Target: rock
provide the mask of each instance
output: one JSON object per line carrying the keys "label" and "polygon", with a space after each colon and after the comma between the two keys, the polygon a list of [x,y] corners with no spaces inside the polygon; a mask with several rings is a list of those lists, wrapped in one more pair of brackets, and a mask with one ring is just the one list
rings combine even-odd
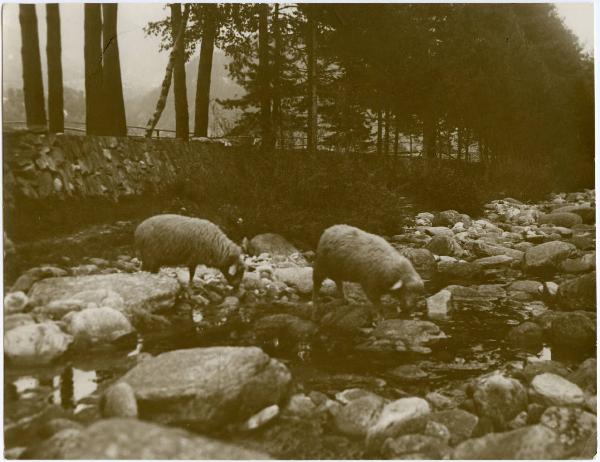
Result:
{"label": "rock", "polygon": [[431,349],[424,345],[431,341],[446,338],[446,336],[439,328],[436,324],[427,321],[394,319],[388,319],[378,323],[374,330],[370,334],[368,340],[362,344],[358,346],[358,350],[385,352],[411,351],[421,353],[430,353]]}
{"label": "rock", "polygon": [[539,325],[533,322],[527,321],[517,326],[513,327],[509,332],[507,338],[508,342],[515,346],[530,349],[539,349],[543,343],[543,330]]}
{"label": "rock", "polygon": [[[195,434],[182,429],[163,426],[134,419],[114,418],[97,421],[83,430],[66,430],[70,435],[64,435],[64,430],[42,444],[36,453],[36,458],[77,459],[89,460],[124,459],[158,459],[162,460],[183,459],[205,460],[210,459],[269,459],[268,455]],[[66,443],[58,444],[56,439],[62,439]]]}
{"label": "rock", "polygon": [[449,454],[450,450],[443,440],[437,437],[418,434],[409,434],[387,439],[381,448],[381,455],[387,459],[433,459],[433,460],[445,458],[446,455]]}
{"label": "rock", "polygon": [[552,212],[554,213],[542,215],[538,219],[538,223],[543,224],[550,224],[563,227],[570,228],[574,226],[583,222],[582,217],[574,213],[566,212],[558,212],[560,213]]}
{"label": "rock", "polygon": [[431,414],[426,418],[431,422],[435,422],[444,425],[448,430],[450,435],[449,442],[453,446],[471,437],[477,426],[479,420],[477,416],[461,409],[450,409],[452,410],[439,411]]}
{"label": "rock", "polygon": [[457,403],[453,399],[442,394],[438,392],[429,392],[425,397],[436,410],[448,410],[453,409],[457,407]]}
{"label": "rock", "polygon": [[121,417],[125,418],[130,417],[136,418],[138,414],[137,403],[134,392],[130,385],[125,382],[119,382],[109,387],[104,394],[101,405],[101,410],[103,417],[107,418],[114,417]]}
{"label": "rock", "polygon": [[[152,274],[145,272],[131,274],[120,273],[74,277],[65,277],[46,279],[38,282],[33,286],[29,295],[31,304],[35,306],[47,305],[56,300],[72,299],[74,295],[84,292],[98,294],[100,290],[116,292],[124,302],[124,311],[126,315],[130,312],[137,310],[152,312],[173,307],[177,296],[180,291],[180,283],[175,279],[167,276]],[[111,292],[102,292],[106,294]]]}
{"label": "rock", "polygon": [[521,261],[524,255],[522,251],[496,244],[487,243],[479,240],[475,241],[470,241],[467,246],[475,253],[479,256],[484,257],[488,257],[501,255],[510,257],[517,261]]}
{"label": "rock", "polygon": [[449,314],[452,310],[452,293],[449,291],[444,289],[437,293],[427,298],[427,314],[429,318],[434,319],[445,319]]}
{"label": "rock", "polygon": [[286,407],[285,408],[285,412],[291,414],[295,416],[304,417],[310,416],[316,411],[317,407],[311,398],[304,394],[301,393],[292,395]]}
{"label": "rock", "polygon": [[560,265],[560,270],[567,273],[583,273],[591,271],[595,269],[595,264],[596,256],[595,252],[591,252],[583,255],[583,256],[575,258],[570,258],[562,261]]}
{"label": "rock", "polygon": [[254,236],[249,243],[249,252],[251,255],[258,256],[264,253],[289,257],[293,254],[300,252],[281,235],[273,233],[267,233]]}
{"label": "rock", "polygon": [[20,326],[31,324],[35,324],[35,321],[31,315],[23,313],[16,314],[10,315],[4,317],[4,323],[3,325],[4,329],[4,333],[5,333]]}
{"label": "rock", "polygon": [[292,376],[283,364],[271,358],[256,347],[213,347],[170,351],[138,364],[121,379],[131,385],[135,393],[141,417],[168,423],[186,423],[200,430],[215,429],[236,420],[245,420],[263,408],[280,402],[286,395]]}
{"label": "rock", "polygon": [[540,282],[531,280],[520,280],[513,282],[507,286],[507,296],[511,299],[516,299],[522,301],[527,301],[532,300],[538,298],[541,292],[539,291],[544,287]]}
{"label": "rock", "polygon": [[526,251],[523,262],[523,270],[529,272],[549,271],[558,269],[561,262],[572,255],[576,250],[575,246],[561,241],[552,241],[534,246]]}
{"label": "rock", "polygon": [[450,432],[446,426],[440,423],[430,420],[427,423],[423,432],[424,435],[431,436],[437,438],[441,440],[446,444],[450,441]]}
{"label": "rock", "polygon": [[431,236],[444,236],[453,237],[454,235],[453,231],[447,227],[443,226],[436,226],[438,227],[430,226],[425,226],[423,227],[417,227],[417,230]]}
{"label": "rock", "polygon": [[578,455],[583,449],[589,437],[593,435],[596,430],[597,421],[596,416],[579,408],[567,407],[548,407],[541,417],[540,424],[552,430],[560,436],[560,440],[570,455]]}
{"label": "rock", "polygon": [[566,313],[561,313],[552,320],[548,332],[548,336],[551,344],[555,347],[580,351],[585,351],[595,349],[596,343],[596,321],[591,319],[580,311]]}
{"label": "rock", "polygon": [[534,359],[529,359],[526,365],[521,373],[527,383],[531,382],[535,376],[548,372],[564,377],[566,377],[569,373],[568,369],[560,363],[550,360],[541,360],[536,358]]}
{"label": "rock", "polygon": [[383,442],[388,438],[393,438],[398,435],[409,432],[415,432],[424,429],[426,423],[423,418],[430,413],[430,408],[428,402],[421,398],[412,397],[410,398],[402,398],[387,404],[383,408],[375,424],[368,429],[366,442],[367,448],[371,451],[380,447]]}
{"label": "rock", "polygon": [[450,227],[454,225],[461,220],[460,214],[454,210],[447,210],[445,211],[439,212],[434,215],[432,222],[432,226],[439,226]]}
{"label": "rock", "polygon": [[93,264],[85,264],[83,265],[79,265],[72,268],[71,269],[73,276],[81,276],[92,275],[98,273],[100,271],[99,267]]}
{"label": "rock", "polygon": [[518,380],[507,377],[497,372],[495,372],[476,379],[473,385],[474,390],[473,397],[476,409],[480,417],[488,417],[493,423],[495,428],[499,430],[505,429],[509,421],[516,417],[519,413],[527,408],[527,393],[524,387]]}
{"label": "rock", "polygon": [[36,315],[39,315],[44,318],[48,318],[54,320],[61,320],[64,316],[73,311],[78,311],[84,308],[81,301],[77,300],[65,300],[58,300],[51,302],[46,306],[35,307],[33,311]]}
{"label": "rock", "polygon": [[431,226],[435,215],[429,212],[422,212],[418,214],[417,214],[415,218],[415,222],[417,226]]}
{"label": "rock", "polygon": [[535,377],[531,383],[530,398],[534,401],[547,406],[582,406],[584,403],[584,395],[582,390],[576,385],[564,378],[552,373],[544,373]]}
{"label": "rock", "polygon": [[444,281],[457,283],[477,280],[482,277],[481,267],[473,263],[465,261],[457,261],[453,262],[449,261],[440,261],[438,264],[438,272]]}
{"label": "rock", "polygon": [[489,459],[487,460],[525,459],[532,460],[563,459],[566,452],[559,440],[559,436],[553,431],[543,425],[534,425],[503,433],[491,433],[479,438],[466,440],[455,448],[452,454],[453,459],[466,460]]}
{"label": "rock", "polygon": [[81,430],[85,427],[79,423],[69,419],[65,418],[54,418],[43,424],[39,432],[41,437],[45,439],[51,437],[61,431],[69,429],[72,430]]}
{"label": "rock", "polygon": [[568,376],[568,380],[576,384],[585,390],[588,390],[593,393],[596,394],[597,376],[597,363],[596,358],[588,358],[579,365],[578,369]]}
{"label": "rock", "polygon": [[399,253],[409,259],[415,269],[423,279],[428,280],[432,279],[434,277],[437,270],[437,263],[431,251],[423,248],[404,248]]}
{"label": "rock", "polygon": [[242,431],[251,431],[261,427],[265,425],[271,421],[279,415],[280,410],[278,405],[274,404],[263,409],[256,414],[251,417],[240,427]]}
{"label": "rock", "polygon": [[14,292],[21,291],[25,293],[28,293],[32,286],[37,282],[43,279],[48,278],[62,277],[68,274],[66,270],[60,268],[48,266],[38,267],[27,270],[24,274],[20,276],[10,289],[10,292]]}
{"label": "rock", "polygon": [[318,329],[315,323],[297,317],[289,314],[280,313],[263,317],[256,321],[253,326],[253,331],[257,339],[262,341],[276,339],[283,343],[291,343],[296,344],[303,341],[310,341],[316,333]]}
{"label": "rock", "polygon": [[335,397],[337,401],[345,405],[353,401],[366,397],[371,397],[377,400],[382,399],[380,400],[386,401],[378,395],[372,392],[362,388],[349,388],[337,393],[336,393]]}
{"label": "rock", "polygon": [[67,332],[73,336],[75,342],[81,346],[105,343],[110,343],[123,336],[133,332],[133,327],[123,313],[111,308],[101,307],[103,308],[88,308],[78,312],[74,312],[63,318],[67,323]]}
{"label": "rock", "polygon": [[276,268],[274,272],[275,277],[290,286],[296,289],[300,294],[305,295],[311,294],[313,289],[313,282],[312,275],[313,271],[311,267],[291,267],[287,268]]}
{"label": "rock", "polygon": [[579,215],[582,219],[583,223],[588,224],[595,224],[595,208],[591,207],[583,206],[564,206],[553,210],[553,214],[556,213],[571,213]]}
{"label": "rock", "polygon": [[447,256],[460,256],[463,254],[463,250],[456,240],[452,236],[444,235],[435,235],[428,244],[426,248],[431,252],[436,255]]}
{"label": "rock", "polygon": [[371,314],[367,306],[363,305],[344,305],[335,308],[325,314],[321,320],[321,327],[325,330],[331,330],[338,331],[342,333],[353,334],[358,333],[360,329],[368,325],[371,321]]}
{"label": "rock", "polygon": [[22,325],[11,330],[6,333],[4,339],[4,352],[9,361],[16,365],[32,365],[47,364],[64,353],[68,348],[72,341],[72,337],[70,335],[63,333],[55,323],[49,321],[38,324],[30,324]]}
{"label": "rock", "polygon": [[388,370],[388,374],[403,381],[411,382],[412,381],[419,381],[428,377],[427,373],[417,366],[413,364],[406,364],[397,367],[389,371]]}
{"label": "rock", "polygon": [[509,256],[505,255],[496,255],[494,256],[485,257],[475,260],[473,263],[478,265],[485,269],[499,268],[501,267],[510,266],[515,260]]}
{"label": "rock", "polygon": [[366,436],[368,429],[372,427],[377,421],[385,403],[384,399],[374,394],[369,394],[352,401],[338,409],[334,414],[334,424],[337,430],[343,434],[352,437],[364,438]]}
{"label": "rock", "polygon": [[10,314],[21,313],[26,307],[29,301],[27,295],[20,291],[15,292],[11,292],[6,295],[4,299],[4,315]]}
{"label": "rock", "polygon": [[591,311],[596,311],[596,271],[583,275],[573,279],[568,280],[560,284],[557,293],[558,301],[561,307],[565,311],[572,311],[580,309]]}
{"label": "rock", "polygon": [[579,249],[584,251],[591,250],[595,250],[595,240],[593,235],[578,235],[572,237],[568,242],[574,245]]}

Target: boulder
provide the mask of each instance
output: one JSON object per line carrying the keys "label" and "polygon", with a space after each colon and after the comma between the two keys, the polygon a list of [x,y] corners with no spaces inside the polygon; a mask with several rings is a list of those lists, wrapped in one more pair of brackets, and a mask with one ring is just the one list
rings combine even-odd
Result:
{"label": "boulder", "polygon": [[513,345],[528,349],[539,349],[543,343],[543,330],[539,325],[533,322],[527,321],[517,326],[513,327],[509,332],[506,340]]}
{"label": "boulder", "polygon": [[369,394],[352,400],[345,405],[337,409],[334,413],[334,425],[339,432],[345,435],[352,437],[364,438],[369,430],[378,420],[385,403],[384,399],[374,394]]}
{"label": "boulder", "polygon": [[254,236],[249,243],[249,254],[256,256],[266,253],[272,255],[276,255],[288,257],[299,252],[298,250],[281,235],[273,233],[265,233]]}
{"label": "boulder", "polygon": [[566,281],[560,284],[557,293],[559,306],[565,311],[583,310],[596,312],[596,271]]}
{"label": "boulder", "polygon": [[123,313],[112,308],[104,307],[99,308],[88,308],[78,312],[74,312],[63,318],[67,323],[66,328],[67,332],[73,336],[75,342],[80,346],[106,343],[110,343],[123,336],[133,332],[133,327],[127,318]]}
{"label": "boulder", "polygon": [[450,237],[454,237],[454,232],[447,227],[443,226],[436,226],[438,227],[430,226],[424,226],[422,227],[417,227],[417,231],[422,232],[430,236],[437,236],[444,235]]}
{"label": "boulder", "polygon": [[423,279],[428,280],[432,279],[434,277],[437,270],[437,263],[434,256],[430,250],[422,248],[404,248],[399,253],[409,259],[415,269]]}
{"label": "boulder", "polygon": [[539,298],[543,285],[539,281],[527,280],[520,280],[513,282],[507,286],[507,296],[511,299],[515,299],[523,301],[527,301]]}
{"label": "boulder", "polygon": [[11,292],[7,294],[4,299],[4,315],[20,313],[25,310],[29,300],[27,296],[24,292],[19,291],[15,292]]}
{"label": "boulder", "polygon": [[524,271],[532,272],[553,271],[559,269],[561,262],[575,253],[576,249],[574,245],[561,241],[552,241],[534,246],[526,251],[523,261],[523,267]]}
{"label": "boulder", "polygon": [[369,325],[371,321],[371,313],[367,305],[342,305],[329,310],[323,317],[320,324],[323,330],[328,330],[337,331],[343,333],[352,334],[359,333],[361,329]]}
{"label": "boulder", "polygon": [[570,258],[562,261],[560,265],[560,270],[567,273],[585,273],[591,271],[595,269],[595,264],[596,256],[595,252],[591,252],[583,255],[579,257],[574,258]]}
{"label": "boulder", "polygon": [[313,322],[299,318],[293,315],[282,313],[278,314],[270,315],[261,318],[254,322],[253,331],[257,339],[263,341],[277,339],[282,343],[289,343],[296,344],[303,341],[310,341],[319,328]]}
{"label": "boulder", "polygon": [[300,294],[305,295],[312,293],[313,287],[313,278],[312,280],[313,270],[311,267],[290,267],[286,268],[276,268],[274,271],[274,276],[281,281],[297,290]]}
{"label": "boulder", "polygon": [[381,456],[387,459],[416,459],[437,460],[445,458],[450,453],[450,449],[442,439],[433,436],[418,434],[410,434],[388,439],[383,444],[381,448]]}
{"label": "boulder", "polygon": [[9,315],[4,317],[4,324],[3,322],[4,333],[21,326],[31,324],[35,324],[35,320],[33,318],[30,314],[20,313]]}
{"label": "boulder", "polygon": [[437,267],[440,278],[445,281],[455,283],[464,283],[474,281],[481,278],[483,274],[481,267],[473,263],[465,261],[439,261]]}
{"label": "boulder", "polygon": [[551,213],[543,215],[538,218],[538,224],[549,224],[569,228],[573,227],[575,225],[583,223],[582,217],[574,213],[566,212],[557,212],[555,211]]}
{"label": "boulder", "polygon": [[71,336],[65,333],[53,322],[48,321],[40,324],[26,324],[15,328],[7,332],[4,337],[4,353],[9,361],[17,365],[35,365],[46,364],[50,362],[61,355],[66,351],[73,340]]}
{"label": "boulder", "polygon": [[[83,292],[93,297],[99,296],[105,297],[114,292],[120,296],[124,303],[124,314],[137,310],[152,312],[173,307],[181,288],[179,283],[176,279],[163,275],[152,274],[145,272],[133,273],[135,274],[120,273],[74,277],[61,277],[41,280],[34,285],[29,293],[30,301],[33,306],[47,305],[56,300],[73,299],[74,296]],[[105,303],[103,298],[93,298],[99,304]]]}
{"label": "boulder", "polygon": [[485,269],[501,268],[502,267],[510,266],[514,261],[512,257],[505,255],[497,255],[493,256],[485,257],[477,259],[472,263],[476,264]]}
{"label": "boulder", "polygon": [[552,319],[547,333],[550,342],[553,346],[567,350],[574,350],[583,351],[595,349],[596,343],[596,321],[585,314],[585,312],[577,311],[567,313],[559,313]]}
{"label": "boulder", "polygon": [[558,375],[550,373],[544,373],[536,376],[532,381],[529,394],[531,399],[535,402],[548,406],[583,406],[584,402],[584,395],[582,390],[576,385],[564,378]]}
{"label": "boulder", "polygon": [[560,435],[561,441],[570,455],[579,455],[583,450],[589,438],[594,435],[596,430],[597,420],[596,416],[579,408],[569,407],[553,407],[546,408],[540,419],[540,424],[545,426]]}
{"label": "boulder", "polygon": [[568,376],[568,379],[582,388],[596,394],[597,378],[597,363],[596,358],[589,358],[582,362],[579,366],[573,373]]}
{"label": "boulder", "polygon": [[450,409],[452,410],[439,411],[431,413],[427,418],[429,422],[436,422],[444,425],[448,430],[450,434],[449,442],[453,446],[471,437],[476,429],[479,419],[477,416],[462,409]]}
{"label": "boulder", "polygon": [[535,357],[535,359],[528,358],[527,363],[521,373],[527,383],[531,382],[535,376],[548,372],[563,377],[567,377],[569,374],[569,370],[559,362],[548,360],[541,360]]}
{"label": "boulder", "polygon": [[[173,460],[206,460],[211,459],[238,460],[253,459],[257,460],[270,459],[268,455],[176,428],[168,427],[134,419],[112,418],[97,421],[83,430],[65,430],[56,434],[39,447],[34,458],[43,458],[93,460],[104,460],[108,459],[119,460],[144,459]],[[63,434],[70,431],[69,435]]]}
{"label": "boulder", "polygon": [[445,338],[447,337],[439,328],[436,324],[428,321],[395,319],[390,319],[379,322],[370,334],[368,340],[357,347],[359,350],[379,352],[400,352],[409,351],[421,353],[430,353],[431,349],[426,344],[433,341]]}
{"label": "boulder", "polygon": [[36,267],[28,270],[20,276],[10,289],[10,292],[14,292],[21,291],[25,293],[28,293],[32,286],[39,281],[46,278],[53,278],[66,276],[69,273],[65,270],[60,268],[49,266],[44,266],[42,267]]}
{"label": "boulder", "polygon": [[444,289],[433,295],[427,298],[427,314],[429,318],[434,319],[444,319],[448,316],[452,309],[452,293],[448,290]]}
{"label": "boulder", "polygon": [[161,422],[187,424],[200,430],[215,429],[236,421],[244,421],[267,406],[278,403],[286,396],[292,375],[283,364],[271,358],[256,347],[212,347],[170,351],[140,363],[123,376],[122,380],[133,387],[138,404],[140,416]]}
{"label": "boulder", "polygon": [[570,205],[556,208],[552,212],[553,214],[558,213],[571,213],[579,215],[582,219],[583,223],[588,224],[595,224],[595,208],[581,205]]}
{"label": "boulder", "polygon": [[510,257],[514,260],[521,261],[524,255],[522,251],[514,249],[501,245],[489,243],[479,240],[468,242],[467,248],[469,248],[477,255],[481,257],[488,257],[501,255]]}
{"label": "boulder", "polygon": [[104,394],[101,401],[101,410],[103,417],[107,418],[114,417],[121,417],[125,418],[130,417],[136,418],[138,413],[137,404],[134,392],[130,385],[124,382],[118,382],[118,383],[111,385]]}
{"label": "boulder", "polygon": [[486,417],[490,419],[496,429],[501,430],[507,428],[508,422],[515,418],[521,412],[527,409],[527,393],[524,387],[518,380],[507,377],[497,372],[495,372],[479,378],[474,381],[473,388],[474,390],[473,397],[476,409],[480,417]]}
{"label": "boulder", "polygon": [[460,256],[463,254],[463,250],[456,240],[452,236],[444,235],[435,235],[428,244],[426,248],[431,252],[436,255],[445,256]]}

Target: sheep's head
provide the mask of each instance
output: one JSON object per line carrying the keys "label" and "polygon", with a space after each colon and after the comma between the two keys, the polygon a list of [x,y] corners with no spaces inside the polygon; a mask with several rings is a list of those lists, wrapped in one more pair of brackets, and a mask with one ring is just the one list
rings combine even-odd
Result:
{"label": "sheep's head", "polygon": [[401,309],[412,311],[418,306],[424,292],[424,286],[423,281],[419,278],[410,278],[406,279],[401,278],[390,288],[390,292],[399,300]]}
{"label": "sheep's head", "polygon": [[223,273],[229,284],[236,289],[238,288],[242,280],[244,274],[245,268],[243,257],[240,255],[233,260],[228,266]]}

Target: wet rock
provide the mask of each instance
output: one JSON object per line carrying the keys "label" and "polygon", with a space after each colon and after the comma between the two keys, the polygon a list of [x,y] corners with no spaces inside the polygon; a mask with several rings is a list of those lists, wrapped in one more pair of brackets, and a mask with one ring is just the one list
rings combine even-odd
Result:
{"label": "wet rock", "polygon": [[122,298],[125,306],[124,310],[125,314],[137,310],[152,312],[166,308],[174,307],[176,298],[180,291],[180,285],[177,280],[163,275],[157,275],[144,272],[133,274],[121,273],[75,277],[65,277],[46,279],[38,282],[33,286],[29,295],[32,306],[47,305],[56,300],[72,299],[74,295],[84,292],[102,290],[115,292]]}
{"label": "wet rock", "polygon": [[424,417],[430,413],[430,408],[428,402],[420,398],[414,397],[409,398],[402,398],[387,404],[383,408],[375,424],[370,427],[367,433],[366,445],[370,451],[377,450],[387,438],[393,438],[404,433],[417,432],[423,430],[426,424]]}
{"label": "wet rock", "polygon": [[107,343],[111,342],[134,331],[130,322],[121,312],[111,308],[102,307],[100,308],[88,308],[78,312],[74,312],[63,318],[67,324],[67,332],[73,336],[75,342],[80,346]]}
{"label": "wet rock", "polygon": [[312,293],[313,285],[312,275],[313,271],[311,267],[291,267],[287,268],[276,268],[274,272],[274,276],[286,284],[296,289],[300,294],[305,295]]}
{"label": "wet rock", "polygon": [[578,350],[584,351],[594,349],[596,344],[596,321],[585,314],[585,312],[577,311],[567,313],[560,313],[552,319],[548,332],[548,336],[551,344],[559,348]]}
{"label": "wet rock", "polygon": [[583,255],[583,256],[575,258],[570,258],[562,261],[560,265],[560,270],[567,273],[583,273],[591,271],[595,269],[595,264],[596,256],[595,252],[591,252]]}
{"label": "wet rock", "polygon": [[559,285],[557,295],[559,304],[564,311],[572,311],[580,309],[591,311],[596,311],[596,273],[595,271],[564,282]]}
{"label": "wet rock", "polygon": [[388,374],[400,380],[409,382],[412,381],[419,381],[424,379],[428,377],[427,373],[417,366],[412,364],[405,364],[397,367],[389,371],[388,370]]}
{"label": "wet rock", "polygon": [[530,396],[531,400],[547,406],[582,406],[584,403],[584,395],[582,390],[576,385],[564,378],[552,373],[544,373],[535,377],[531,383]]}
{"label": "wet rock", "polygon": [[385,403],[384,399],[374,394],[368,394],[359,398],[352,400],[347,404],[339,408],[334,414],[334,424],[337,430],[343,434],[353,437],[365,438],[368,430],[377,422]]}
{"label": "wet rock", "polygon": [[556,270],[559,268],[561,262],[572,255],[576,250],[575,246],[561,241],[552,241],[534,246],[526,251],[523,262],[523,267],[524,271],[532,272]]}
{"label": "wet rock", "polygon": [[429,280],[433,278],[437,270],[437,263],[431,251],[423,248],[406,248],[398,252],[402,255],[409,259],[413,265],[415,269],[423,279]]}
{"label": "wet rock", "polygon": [[345,405],[353,401],[366,397],[372,397],[378,400],[383,398],[376,394],[372,392],[362,388],[349,388],[335,394],[336,400]]}
{"label": "wet rock", "polygon": [[452,293],[448,290],[443,289],[438,293],[427,298],[427,314],[429,318],[434,319],[445,319],[449,314],[452,310]]}
{"label": "wet rock", "polygon": [[136,395],[140,416],[161,422],[187,423],[200,430],[214,429],[237,420],[245,420],[263,408],[280,402],[286,394],[291,380],[291,375],[285,366],[278,361],[271,358],[256,347],[213,347],[170,351],[138,364],[121,379],[131,385]]}
{"label": "wet rock", "polygon": [[531,382],[535,376],[548,372],[564,377],[569,376],[569,370],[559,362],[548,360],[540,360],[536,358],[533,360],[529,360],[521,373],[524,379],[527,383]]}
{"label": "wet rock", "polygon": [[6,295],[4,299],[4,315],[19,313],[25,310],[29,300],[27,296],[24,292],[18,291],[16,292],[11,292]]}
{"label": "wet rock", "polygon": [[42,307],[37,308],[36,311],[46,315],[54,319],[61,319],[63,316],[72,311],[79,311],[92,308],[107,307],[120,311],[125,310],[125,304],[123,299],[119,294],[112,290],[106,289],[94,289],[83,291],[73,294],[70,298],[55,300]]}
{"label": "wet rock", "polygon": [[564,445],[567,452],[571,455],[579,454],[583,449],[589,438],[593,435],[596,430],[597,421],[596,416],[579,408],[567,407],[548,407],[541,417],[540,424],[552,430],[560,436],[560,441]]}
{"label": "wet rock", "polygon": [[314,336],[318,329],[315,323],[287,314],[276,314],[262,317],[254,323],[253,330],[258,340],[268,340],[277,338],[280,342],[287,343],[291,343],[295,344],[302,341],[308,341]]}
{"label": "wet rock", "polygon": [[426,321],[394,319],[381,321],[370,334],[368,340],[357,348],[361,350],[383,352],[390,351],[388,352],[411,351],[421,353],[430,353],[431,349],[424,345],[431,341],[446,338],[446,336],[439,328],[436,324]]}
{"label": "wet rock", "polygon": [[433,460],[445,458],[450,452],[449,448],[443,440],[437,437],[418,434],[409,434],[387,439],[383,444],[381,451],[382,456],[388,459],[433,459]]}
{"label": "wet rock", "polygon": [[72,337],[64,333],[60,329],[55,323],[49,321],[38,324],[28,324],[17,327],[7,332],[4,338],[4,352],[6,356],[13,364],[20,365],[30,365],[47,364],[64,353],[68,348],[72,341]]}
{"label": "wet rock", "polygon": [[278,405],[274,404],[263,409],[248,419],[245,423],[241,425],[240,429],[243,431],[251,431],[259,428],[265,425],[274,419],[279,415],[280,410]]}
{"label": "wet rock", "polygon": [[497,255],[493,256],[485,257],[475,260],[473,263],[478,265],[485,269],[501,268],[502,267],[510,266],[514,261],[512,257],[505,255]]}
{"label": "wet rock", "polygon": [[543,330],[539,325],[533,322],[527,321],[517,326],[513,327],[509,332],[506,340],[513,345],[524,348],[531,349],[538,349],[542,346],[543,340]]}
{"label": "wet rock", "polygon": [[538,218],[538,223],[543,224],[550,224],[563,227],[570,228],[574,226],[583,222],[582,217],[574,213],[566,212],[552,212],[554,213],[543,215]]}
{"label": "wet rock", "polygon": [[64,277],[69,273],[65,270],[60,268],[49,266],[45,266],[43,267],[36,267],[28,270],[20,276],[10,290],[12,292],[23,291],[21,292],[27,293],[35,283],[43,279],[47,278]]}
{"label": "wet rock", "polygon": [[566,452],[559,440],[559,436],[553,431],[543,425],[534,425],[503,433],[490,433],[482,437],[465,441],[456,447],[452,455],[452,459],[464,459],[468,460],[485,459],[497,460],[510,459],[563,459]]}
{"label": "wet rock", "polygon": [[507,377],[497,372],[478,378],[473,385],[474,392],[473,397],[476,409],[480,417],[488,417],[493,423],[495,428],[500,430],[505,429],[509,421],[518,415],[521,411],[526,410],[527,404],[527,393],[524,387],[518,380]]}
{"label": "wet rock", "polygon": [[321,320],[321,328],[325,330],[333,330],[351,334],[356,333],[362,328],[368,325],[371,320],[371,314],[367,306],[363,305],[343,305],[335,308],[325,314]]}
{"label": "wet rock", "polygon": [[456,240],[452,236],[444,235],[435,235],[428,244],[426,248],[431,252],[436,255],[447,256],[460,256],[463,254],[463,250]]}
{"label": "wet rock", "polygon": [[288,257],[299,252],[298,250],[281,235],[273,233],[266,233],[254,236],[250,241],[249,246],[249,252],[251,255],[258,256],[264,253],[267,253],[271,255],[279,255]]}
{"label": "wet rock", "polygon": [[[98,421],[80,431],[67,430],[56,435],[42,445],[37,452],[37,458],[75,459],[94,460],[117,459],[194,459],[198,460],[215,459],[269,459],[268,455],[239,447],[235,445],[195,434],[182,429],[173,428],[133,419],[112,418]],[[56,439],[63,439],[64,443],[58,443]],[[64,432],[71,432],[68,436]]]}
{"label": "wet rock", "polygon": [[596,358],[589,358],[582,362],[579,366],[573,373],[568,376],[568,379],[585,390],[588,390],[594,393],[596,392],[597,380],[597,363]]}
{"label": "wet rock", "polygon": [[137,418],[138,412],[137,403],[134,392],[130,385],[125,382],[119,382],[109,387],[104,394],[101,403],[101,410],[103,417],[107,418],[114,417],[121,417],[125,418],[130,417]]}
{"label": "wet rock", "polygon": [[23,313],[19,313],[17,314],[9,315],[4,317],[4,325],[3,323],[4,333],[5,333],[20,326],[31,324],[35,324],[35,321],[31,315]]}

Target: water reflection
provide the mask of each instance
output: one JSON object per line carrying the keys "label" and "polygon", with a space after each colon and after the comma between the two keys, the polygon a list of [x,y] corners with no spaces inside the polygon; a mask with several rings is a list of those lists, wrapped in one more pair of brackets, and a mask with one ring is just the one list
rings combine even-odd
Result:
{"label": "water reflection", "polygon": [[78,401],[92,394],[97,388],[97,375],[96,371],[84,371],[70,366],[64,369],[62,374],[53,377],[52,383],[54,391],[53,394],[53,403],[61,405],[65,408],[70,409],[74,409]]}

